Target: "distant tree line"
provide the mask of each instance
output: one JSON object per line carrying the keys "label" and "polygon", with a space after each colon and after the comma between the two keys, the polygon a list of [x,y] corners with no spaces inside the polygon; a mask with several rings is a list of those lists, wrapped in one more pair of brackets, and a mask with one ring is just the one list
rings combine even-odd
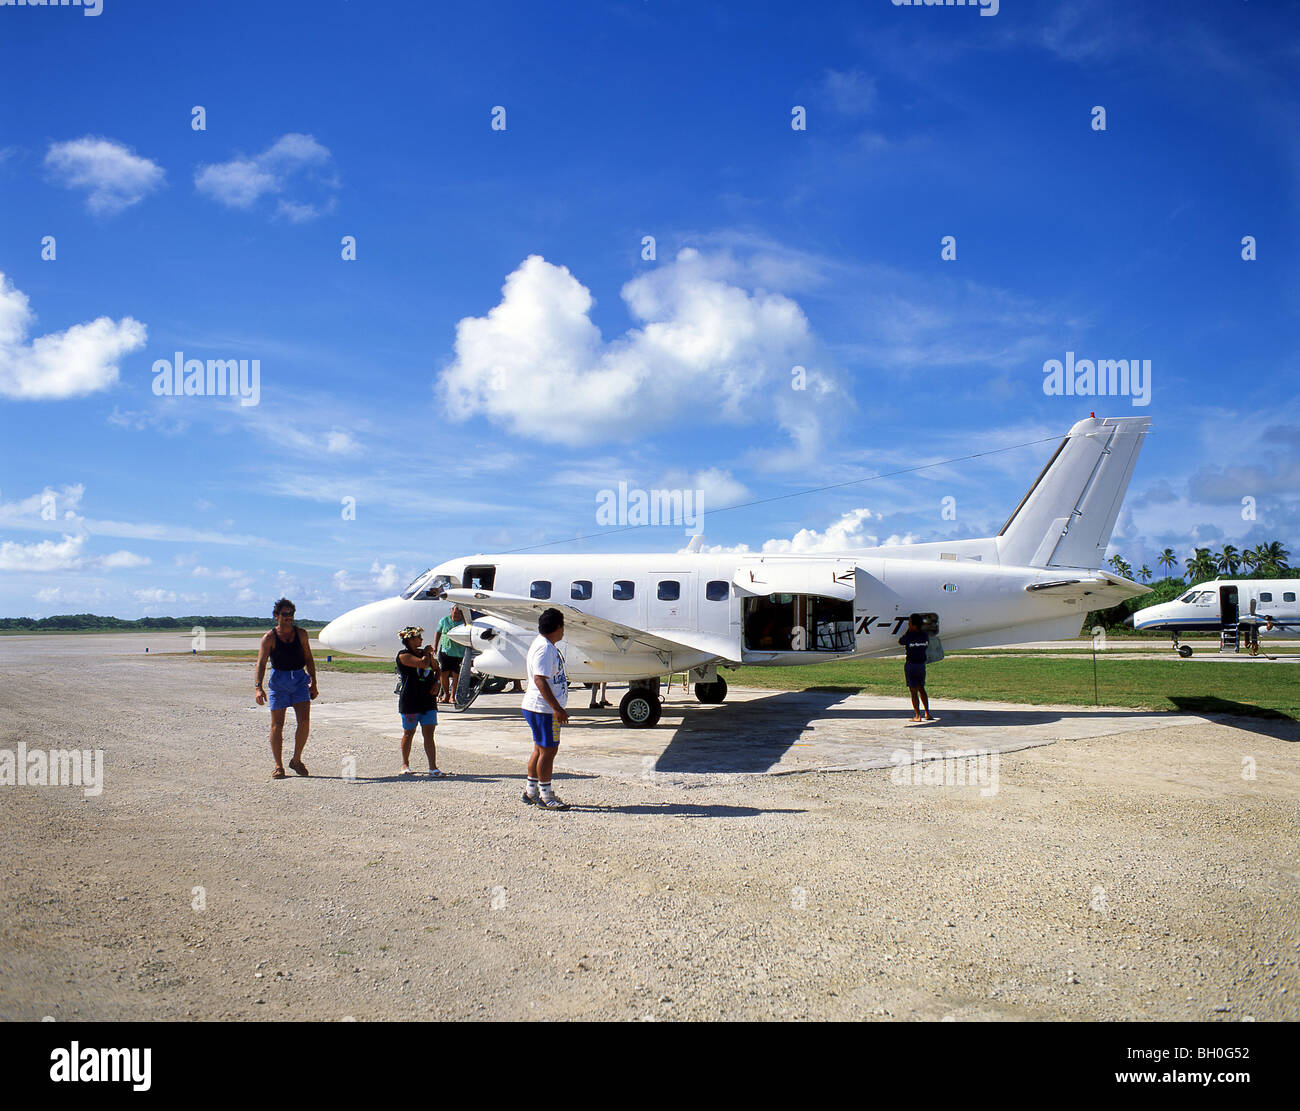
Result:
{"label": "distant tree line", "polygon": [[[201,626],[205,629],[240,629],[269,627],[275,622],[269,617],[216,616],[148,617],[131,620],[88,614],[57,615],[38,619],[24,617],[16,618],[0,618],[0,631],[96,631],[100,630],[129,631],[181,630],[188,632],[195,626]],[[301,619],[296,619],[299,626],[313,629],[323,627],[326,622]]]}
{"label": "distant tree line", "polygon": [[[1136,610],[1170,601],[1182,594],[1187,587],[1223,575],[1239,579],[1261,579],[1295,577],[1295,572],[1288,564],[1290,554],[1281,542],[1276,541],[1243,551],[1225,543],[1217,552],[1208,547],[1195,549],[1192,557],[1183,560],[1183,571],[1176,577],[1172,574],[1179,561],[1173,550],[1167,547],[1156,559],[1157,566],[1166,569],[1166,576],[1153,584],[1152,593],[1129,599],[1109,609],[1089,613],[1085,622],[1085,631],[1099,625],[1107,630],[1128,631],[1122,622]],[[1152,571],[1144,564],[1134,572],[1130,564],[1117,554],[1108,560],[1112,570],[1122,577],[1148,583],[1152,578]],[[1241,567],[1249,568],[1246,573],[1238,573]]]}

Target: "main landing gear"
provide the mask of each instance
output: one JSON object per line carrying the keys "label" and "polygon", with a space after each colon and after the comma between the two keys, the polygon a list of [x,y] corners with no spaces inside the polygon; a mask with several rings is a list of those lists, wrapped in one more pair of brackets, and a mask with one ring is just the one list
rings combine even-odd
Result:
{"label": "main landing gear", "polygon": [[726,696],[728,688],[725,679],[720,675],[712,682],[697,682],[694,686],[694,691],[698,701],[704,704],[719,704],[723,702]]}
{"label": "main landing gear", "polygon": [[660,721],[662,710],[659,692],[660,680],[656,678],[649,680],[638,680],[631,683],[628,691],[623,697],[619,706],[620,717],[624,725],[630,728],[649,728],[654,726]]}

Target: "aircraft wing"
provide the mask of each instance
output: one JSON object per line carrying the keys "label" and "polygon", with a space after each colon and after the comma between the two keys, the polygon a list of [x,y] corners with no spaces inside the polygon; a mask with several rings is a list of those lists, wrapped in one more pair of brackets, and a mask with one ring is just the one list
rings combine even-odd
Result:
{"label": "aircraft wing", "polygon": [[1024,588],[1028,592],[1066,601],[1086,601],[1090,610],[1106,609],[1126,599],[1150,592],[1150,588],[1118,576],[1096,574],[1034,582]]}
{"label": "aircraft wing", "polygon": [[720,660],[737,660],[727,639],[687,630],[674,630],[671,638],[661,633],[654,633],[586,613],[570,605],[496,592],[465,589],[446,590],[446,598],[463,608],[502,618],[535,629],[537,616],[547,608],[556,609],[564,615],[566,643],[596,653],[625,652],[631,647],[651,651],[664,655],[683,652],[706,653]]}

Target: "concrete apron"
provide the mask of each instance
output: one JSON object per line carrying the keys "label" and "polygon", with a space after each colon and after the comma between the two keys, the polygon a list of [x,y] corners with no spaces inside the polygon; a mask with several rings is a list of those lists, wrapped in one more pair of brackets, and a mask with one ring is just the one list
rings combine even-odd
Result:
{"label": "concrete apron", "polygon": [[[624,728],[615,709],[623,690],[609,689],[610,709],[588,710],[589,691],[575,687],[570,696],[571,722],[563,728],[557,770],[686,785],[720,777],[892,768],[969,752],[1002,753],[1077,739],[1205,722],[1200,716],[1109,708],[1023,706],[1008,703],[939,701],[931,708],[939,722],[917,726],[907,724],[912,708],[906,698],[824,692],[776,692],[732,688],[723,705],[703,705],[676,690],[664,704],[662,721],[652,729]],[[531,738],[520,712],[518,693],[480,697],[466,713],[440,712],[436,736],[442,768],[454,772],[454,754],[460,751],[524,762],[531,748]],[[313,724],[340,724],[390,738],[395,751],[401,730],[393,698],[317,703],[312,710]],[[412,752],[413,768],[423,759],[418,732]]]}

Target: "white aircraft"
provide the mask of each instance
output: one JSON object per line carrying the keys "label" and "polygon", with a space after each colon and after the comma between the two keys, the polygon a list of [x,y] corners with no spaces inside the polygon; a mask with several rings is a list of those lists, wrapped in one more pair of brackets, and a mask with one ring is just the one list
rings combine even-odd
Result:
{"label": "white aircraft", "polygon": [[[1172,632],[1173,647],[1183,659],[1192,655],[1192,646],[1179,644],[1179,633],[1193,631],[1210,631],[1220,634],[1220,649],[1239,650],[1244,636],[1247,644],[1257,644],[1260,639],[1300,637],[1300,579],[1220,580],[1195,586],[1176,600],[1138,610],[1126,621],[1136,629]],[[1247,614],[1240,613],[1244,602]]]}
{"label": "white aircraft", "polygon": [[[997,536],[804,555],[674,553],[595,555],[550,554],[480,555],[449,560],[422,574],[402,596],[347,612],[320,632],[320,642],[335,649],[387,656],[397,651],[396,630],[408,620],[409,604],[448,600],[475,614],[471,623],[447,634],[473,651],[473,667],[486,676],[524,679],[526,655],[540,611],[553,606],[564,614],[566,671],[572,682],[627,682],[630,688],[619,707],[625,726],[652,727],[660,718],[659,686],[662,676],[689,671],[701,703],[722,703],[728,687],[718,668],[795,665],[899,654],[898,638],[915,612],[949,650],[1076,636],[1086,613],[1150,590],[1102,569],[1103,558],[1150,419],[1092,417],[1074,425]],[[376,634],[387,640],[383,651],[376,650]]]}

